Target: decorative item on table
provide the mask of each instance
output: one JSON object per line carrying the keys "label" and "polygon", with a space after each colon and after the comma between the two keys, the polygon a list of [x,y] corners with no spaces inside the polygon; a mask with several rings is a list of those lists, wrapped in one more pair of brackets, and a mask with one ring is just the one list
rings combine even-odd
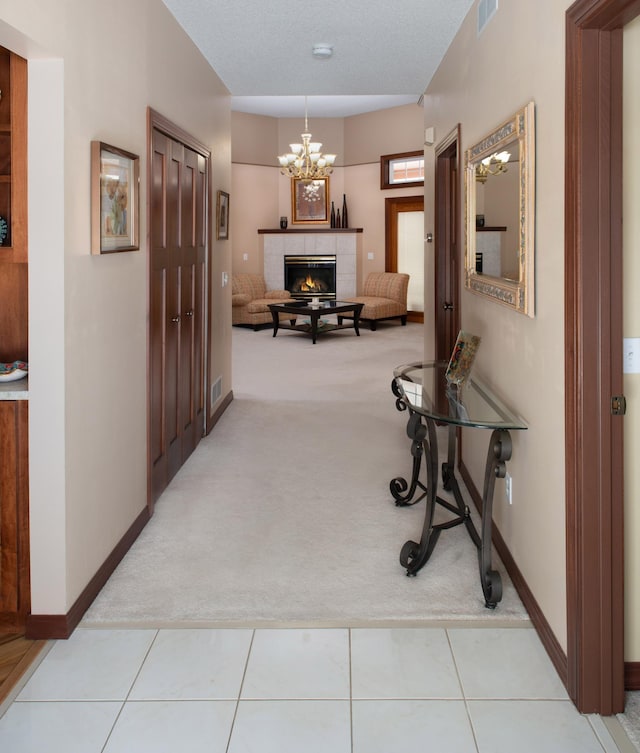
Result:
{"label": "decorative item on table", "polygon": [[28,363],[18,360],[11,363],[0,363],[0,382],[16,381],[27,376],[28,372]]}
{"label": "decorative item on table", "polygon": [[340,212],[339,208],[336,212],[336,228],[340,228],[342,226],[341,223],[341,219]]}
{"label": "decorative item on table", "polygon": [[485,224],[485,218],[484,214],[477,214],[476,217],[476,228],[483,228]]}
{"label": "decorative item on table", "polygon": [[342,219],[342,223],[341,228],[348,228],[348,213],[346,200],[346,196],[347,195],[343,194],[343,198]]}
{"label": "decorative item on table", "polygon": [[288,220],[286,216],[281,216],[280,219],[280,228],[284,230],[287,229],[288,224]]}
{"label": "decorative item on table", "polygon": [[458,335],[445,375],[447,382],[461,388],[469,377],[475,356],[481,340],[479,336],[468,333],[461,330]]}
{"label": "decorative item on table", "polygon": [[336,225],[336,216],[334,203],[332,200],[331,204],[330,221],[330,227],[335,229]]}
{"label": "decorative item on table", "polygon": [[5,218],[0,216],[0,246],[2,246],[8,234],[8,224]]}

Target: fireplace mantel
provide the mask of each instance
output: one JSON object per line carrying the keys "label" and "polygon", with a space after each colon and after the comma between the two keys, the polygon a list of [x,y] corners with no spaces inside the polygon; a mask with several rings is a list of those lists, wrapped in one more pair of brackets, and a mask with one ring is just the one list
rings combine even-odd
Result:
{"label": "fireplace mantel", "polygon": [[279,228],[273,229],[258,229],[258,234],[280,234],[303,233],[307,234],[312,233],[363,233],[363,228],[351,228],[311,227],[297,227],[284,229]]}

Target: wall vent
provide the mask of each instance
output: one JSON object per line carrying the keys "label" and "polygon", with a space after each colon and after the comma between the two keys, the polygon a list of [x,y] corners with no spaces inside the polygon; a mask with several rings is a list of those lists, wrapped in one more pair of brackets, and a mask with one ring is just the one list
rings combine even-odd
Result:
{"label": "wall vent", "polygon": [[498,0],[480,0],[478,4],[477,29],[478,36],[479,36],[498,9]]}
{"label": "wall vent", "polygon": [[211,385],[211,405],[215,404],[216,401],[221,397],[222,391],[221,381],[222,381],[221,377],[218,377],[215,382]]}

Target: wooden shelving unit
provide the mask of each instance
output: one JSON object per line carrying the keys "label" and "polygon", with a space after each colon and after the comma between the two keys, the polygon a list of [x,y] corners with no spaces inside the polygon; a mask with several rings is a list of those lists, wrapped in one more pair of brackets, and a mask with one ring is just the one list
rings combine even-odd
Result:
{"label": "wooden shelving unit", "polygon": [[0,362],[10,362],[18,359],[28,361],[28,322],[27,301],[28,297],[27,280],[28,276],[27,209],[27,64],[26,60],[0,47],[0,216],[7,224],[7,234],[0,247],[0,300],[4,303],[0,308]]}
{"label": "wooden shelving unit", "polygon": [[[27,61],[0,47],[0,216],[6,223],[6,233],[0,248],[0,363],[11,363],[16,360],[28,361],[28,254],[27,231]],[[28,492],[28,399],[0,399],[0,634],[19,633],[24,628],[30,605]]]}

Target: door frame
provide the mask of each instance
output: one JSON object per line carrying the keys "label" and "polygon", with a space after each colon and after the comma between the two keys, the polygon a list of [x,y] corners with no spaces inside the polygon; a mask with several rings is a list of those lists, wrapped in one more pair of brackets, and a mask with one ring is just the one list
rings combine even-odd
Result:
{"label": "door frame", "polygon": [[577,0],[566,13],[565,172],[565,428],[567,563],[567,691],[580,712],[610,715],[624,710],[624,631],[623,418],[611,415],[611,396],[622,393],[622,208],[622,27],[640,13],[640,0]]}
{"label": "door frame", "polygon": [[150,312],[151,300],[152,270],[150,260],[150,246],[152,222],[152,202],[150,198],[152,194],[153,132],[156,130],[181,143],[202,156],[207,162],[208,179],[206,188],[207,194],[205,213],[207,226],[206,233],[205,276],[206,274],[204,324],[205,330],[203,359],[204,385],[204,418],[202,432],[203,437],[208,431],[207,418],[210,413],[210,393],[207,387],[210,364],[209,332],[211,331],[211,299],[212,293],[210,267],[212,240],[212,224],[210,220],[212,181],[212,168],[211,151],[202,143],[186,131],[149,106],[147,112],[147,195],[149,199],[147,203],[147,275],[147,306],[148,322],[147,351],[147,506],[150,518],[154,511],[154,500],[152,478],[151,437],[151,338],[150,333],[151,321]]}
{"label": "door frame", "polygon": [[[435,250],[434,276],[435,280],[434,303],[434,323],[436,358],[445,360],[450,357],[460,326],[460,273],[463,249],[462,237],[458,237],[456,262],[452,273],[448,250],[450,241],[448,230],[459,233],[462,223],[460,198],[461,194],[461,127],[459,122],[435,148],[434,222]],[[449,315],[444,307],[445,303],[453,306],[450,313],[453,317],[453,342],[447,342],[445,317]],[[453,206],[451,200],[451,193],[448,189],[452,162],[458,175],[454,181]],[[455,159],[451,154],[455,146]]]}
{"label": "door frame", "polygon": [[[417,211],[424,211],[424,195],[414,195],[410,196],[390,197],[385,198],[385,271],[392,272],[397,272],[398,256],[398,214],[402,212]],[[407,320],[411,322],[424,323],[424,304],[423,311],[408,311]]]}

